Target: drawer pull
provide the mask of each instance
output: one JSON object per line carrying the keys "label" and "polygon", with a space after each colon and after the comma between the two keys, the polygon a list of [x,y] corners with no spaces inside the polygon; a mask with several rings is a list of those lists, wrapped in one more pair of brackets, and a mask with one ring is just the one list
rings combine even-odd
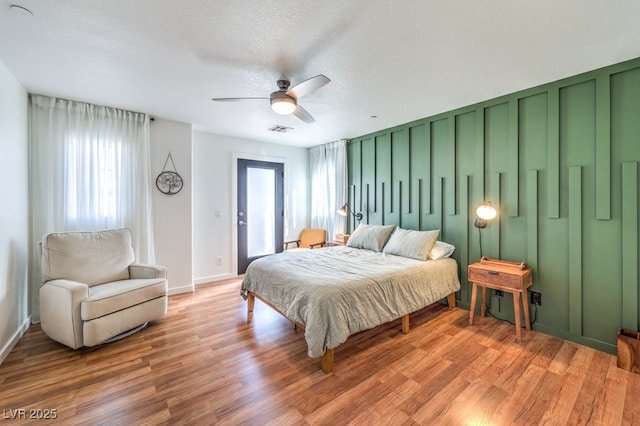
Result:
{"label": "drawer pull", "polygon": [[499,272],[495,271],[493,271],[489,270],[488,273],[492,275],[499,275]]}

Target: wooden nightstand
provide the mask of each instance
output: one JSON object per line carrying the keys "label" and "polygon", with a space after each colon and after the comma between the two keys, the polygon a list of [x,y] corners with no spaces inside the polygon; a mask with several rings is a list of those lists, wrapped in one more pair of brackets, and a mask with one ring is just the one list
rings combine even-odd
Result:
{"label": "wooden nightstand", "polygon": [[490,288],[513,293],[514,312],[517,341],[521,341],[522,337],[520,314],[520,302],[522,298],[526,329],[531,331],[527,289],[532,285],[532,276],[533,272],[531,268],[520,269],[513,266],[505,266],[496,264],[476,262],[468,266],[468,280],[473,283],[470,312],[469,325],[473,325],[477,298],[477,290],[478,286],[482,287],[482,295],[481,318],[485,317],[486,311],[486,289]]}
{"label": "wooden nightstand", "polygon": [[339,246],[345,246],[350,236],[350,234],[336,234],[336,238],[334,240],[326,241],[325,245],[326,247]]}

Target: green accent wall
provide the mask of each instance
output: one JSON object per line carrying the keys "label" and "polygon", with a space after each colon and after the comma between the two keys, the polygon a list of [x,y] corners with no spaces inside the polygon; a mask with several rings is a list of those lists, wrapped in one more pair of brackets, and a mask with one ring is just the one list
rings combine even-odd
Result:
{"label": "green accent wall", "polygon": [[[542,307],[532,307],[533,329],[615,354],[617,327],[640,329],[638,175],[640,156],[640,62],[639,58],[622,63],[352,139],[348,146],[349,204],[364,214],[363,223],[393,224],[410,229],[441,229],[440,238],[457,246],[454,256],[459,263],[462,288],[457,297],[459,306],[469,309],[471,292],[465,267],[480,258],[480,240],[484,256],[525,262],[534,269],[534,284],[531,290],[542,293]],[[480,232],[473,225],[476,207],[486,200],[498,208],[498,218]],[[491,312],[498,318],[513,321],[513,299],[492,296],[489,301]]]}

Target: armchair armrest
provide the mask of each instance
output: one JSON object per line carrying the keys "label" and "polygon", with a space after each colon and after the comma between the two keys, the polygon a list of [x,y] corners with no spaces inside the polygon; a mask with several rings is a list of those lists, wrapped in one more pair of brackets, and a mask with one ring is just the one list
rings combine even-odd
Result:
{"label": "armchair armrest", "polygon": [[167,275],[166,270],[163,266],[154,265],[140,264],[134,263],[129,266],[129,270],[130,278],[135,279],[145,279],[162,278],[166,278]]}
{"label": "armchair armrest", "polygon": [[88,297],[88,285],[74,281],[62,279],[46,281],[40,288],[40,305],[41,327],[43,332],[53,339],[75,349],[83,346],[83,325],[81,317],[81,302]]}
{"label": "armchair armrest", "polygon": [[296,247],[297,245],[299,248],[300,242],[301,241],[299,238],[298,240],[294,240],[283,242],[283,247],[285,250],[289,248],[289,244],[296,243]]}
{"label": "armchair armrest", "polygon": [[322,242],[310,244],[309,247],[312,249],[320,247],[324,247],[326,242],[327,241],[322,241]]}

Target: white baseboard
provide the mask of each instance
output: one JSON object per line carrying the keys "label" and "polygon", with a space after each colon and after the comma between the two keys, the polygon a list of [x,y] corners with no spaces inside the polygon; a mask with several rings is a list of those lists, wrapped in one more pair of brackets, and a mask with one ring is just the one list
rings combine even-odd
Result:
{"label": "white baseboard", "polygon": [[193,293],[194,291],[194,286],[192,285],[188,285],[188,286],[169,288],[168,291],[168,296],[172,295],[184,293]]}
{"label": "white baseboard", "polygon": [[13,335],[6,344],[5,344],[0,352],[0,366],[4,360],[15,346],[19,340],[24,334],[28,329],[31,323],[31,318],[29,315],[19,328]]}
{"label": "white baseboard", "polygon": [[203,277],[196,279],[192,280],[194,285],[205,284],[237,277],[237,275],[236,274],[228,273],[224,273],[226,274],[212,275],[214,276]]}

